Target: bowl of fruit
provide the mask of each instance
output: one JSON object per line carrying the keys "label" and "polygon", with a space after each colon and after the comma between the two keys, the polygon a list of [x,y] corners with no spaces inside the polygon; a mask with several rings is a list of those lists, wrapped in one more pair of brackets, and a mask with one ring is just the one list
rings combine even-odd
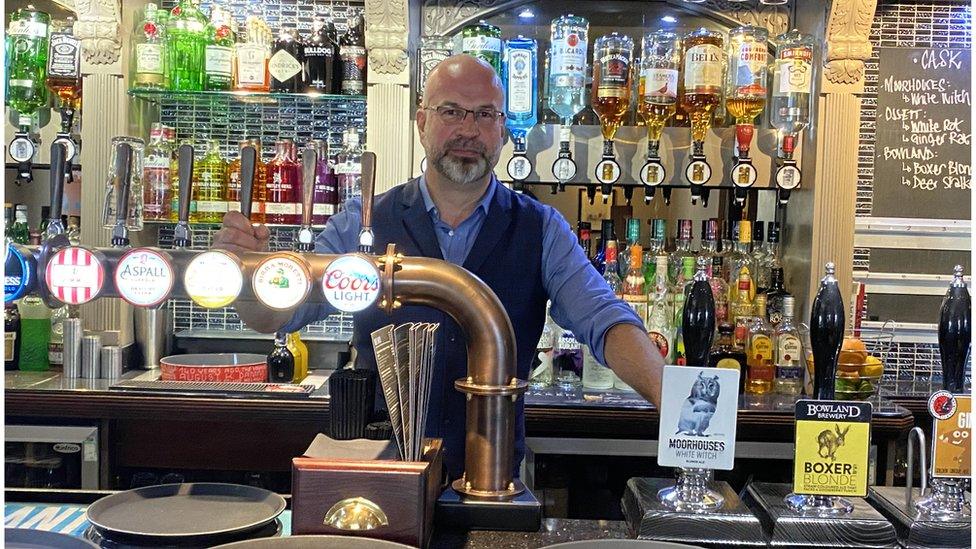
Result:
{"label": "bowl of fruit", "polygon": [[884,369],[883,361],[879,357],[869,354],[863,341],[857,338],[845,338],[838,360],[835,385],[835,398],[839,400],[866,400],[876,394]]}

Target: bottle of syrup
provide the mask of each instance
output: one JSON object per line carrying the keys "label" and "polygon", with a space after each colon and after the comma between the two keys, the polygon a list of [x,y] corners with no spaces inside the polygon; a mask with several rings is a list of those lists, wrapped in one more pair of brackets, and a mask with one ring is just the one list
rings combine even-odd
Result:
{"label": "bottle of syrup", "polygon": [[288,349],[287,345],[286,334],[278,332],[275,336],[275,341],[274,348],[267,358],[268,373],[270,382],[275,383],[291,383],[295,374],[295,359],[293,353]]}

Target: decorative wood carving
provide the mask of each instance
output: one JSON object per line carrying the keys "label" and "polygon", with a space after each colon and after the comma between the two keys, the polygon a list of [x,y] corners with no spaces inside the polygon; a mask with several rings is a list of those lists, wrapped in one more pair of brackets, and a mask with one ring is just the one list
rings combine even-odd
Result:
{"label": "decorative wood carving", "polygon": [[75,0],[74,5],[78,18],[73,27],[74,36],[80,39],[85,61],[92,64],[111,64],[116,62],[119,58],[121,47],[121,13],[119,0]]}
{"label": "decorative wood carving", "polygon": [[781,34],[789,30],[789,14],[787,9],[781,6],[754,5],[750,3],[710,0],[700,5],[704,8],[729,17],[742,24],[755,26],[766,29],[771,37]]}
{"label": "decorative wood carving", "polygon": [[833,0],[830,10],[827,26],[825,68],[825,76],[829,82],[836,84],[857,84],[862,81],[864,74],[864,61],[871,57],[872,50],[869,35],[878,0]]}
{"label": "decorative wood carving", "polygon": [[408,24],[408,4],[406,0],[366,0],[365,7],[365,44],[368,51],[370,71],[382,74],[398,74],[407,69],[409,59],[407,54],[409,33]]}

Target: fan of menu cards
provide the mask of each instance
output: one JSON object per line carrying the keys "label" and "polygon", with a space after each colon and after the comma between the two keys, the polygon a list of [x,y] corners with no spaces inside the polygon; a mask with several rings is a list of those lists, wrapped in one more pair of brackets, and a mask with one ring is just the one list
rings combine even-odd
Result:
{"label": "fan of menu cards", "polygon": [[436,351],[436,334],[439,323],[406,323],[398,325],[389,325],[372,332],[371,336],[382,388],[401,459],[409,461],[418,461],[422,459],[424,433],[425,433],[433,358]]}

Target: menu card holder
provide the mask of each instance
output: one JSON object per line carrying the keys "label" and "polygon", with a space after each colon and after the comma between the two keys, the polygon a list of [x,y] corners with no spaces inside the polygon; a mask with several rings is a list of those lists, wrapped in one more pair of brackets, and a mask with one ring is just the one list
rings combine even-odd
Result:
{"label": "menu card holder", "polygon": [[[431,537],[435,504],[442,489],[442,440],[426,439],[421,461],[399,461],[391,459],[358,459],[347,457],[311,457],[307,455],[293,459],[292,478],[292,534],[344,535],[374,538],[425,548]],[[344,443],[369,445],[371,441],[343,441]]]}

